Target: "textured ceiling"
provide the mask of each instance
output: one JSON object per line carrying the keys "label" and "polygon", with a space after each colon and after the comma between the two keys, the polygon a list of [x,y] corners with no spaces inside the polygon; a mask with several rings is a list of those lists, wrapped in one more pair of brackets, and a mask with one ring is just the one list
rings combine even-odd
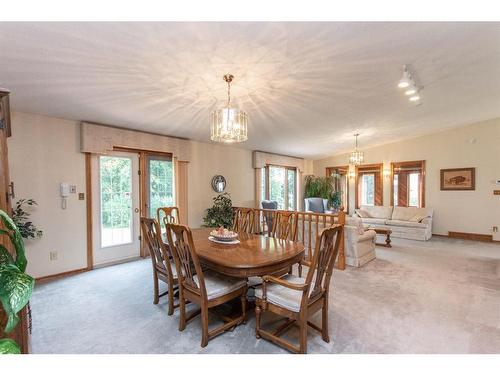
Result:
{"label": "textured ceiling", "polygon": [[[353,144],[353,133],[359,131],[361,148],[437,131],[455,126],[500,116],[500,23],[0,23],[0,86],[11,89],[13,109],[70,119],[98,122],[204,141],[208,141],[210,112],[226,101],[226,88],[221,76],[228,72],[236,76],[231,96],[249,115],[249,140],[240,147],[312,158],[316,158],[350,149]],[[424,86],[422,106],[411,105],[397,88],[403,64],[411,64],[419,84]]]}

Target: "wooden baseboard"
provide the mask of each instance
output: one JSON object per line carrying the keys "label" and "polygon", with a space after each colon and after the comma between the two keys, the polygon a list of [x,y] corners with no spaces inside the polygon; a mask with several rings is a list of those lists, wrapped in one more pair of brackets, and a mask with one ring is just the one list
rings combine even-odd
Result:
{"label": "wooden baseboard", "polygon": [[80,269],[69,271],[64,272],[52,275],[45,276],[41,277],[35,279],[36,283],[38,284],[46,282],[53,281],[57,279],[74,275],[88,271],[88,268],[84,268]]}
{"label": "wooden baseboard", "polygon": [[459,232],[455,232],[449,231],[448,233],[448,237],[452,238],[456,238],[468,240],[472,240],[484,242],[493,242],[493,237],[492,235],[482,234],[471,233]]}

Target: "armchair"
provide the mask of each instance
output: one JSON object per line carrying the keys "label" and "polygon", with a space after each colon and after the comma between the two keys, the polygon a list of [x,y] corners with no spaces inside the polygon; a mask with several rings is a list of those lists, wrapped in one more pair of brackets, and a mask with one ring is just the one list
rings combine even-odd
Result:
{"label": "armchair", "polygon": [[365,264],[376,258],[375,248],[376,234],[374,230],[365,230],[362,223],[361,219],[357,217],[346,217],[345,234],[345,244],[346,264],[355,267],[361,267]]}
{"label": "armchair", "polygon": [[332,211],[328,209],[328,200],[326,199],[315,197],[317,198],[305,198],[304,201],[304,211],[308,212],[309,211],[319,213],[332,213]]}
{"label": "armchair", "polygon": [[[268,275],[263,277],[263,286],[255,290],[256,316],[256,335],[257,339],[264,338],[290,351],[297,353],[307,353],[307,330],[308,326],[320,332],[324,341],[329,343],[328,322],[328,296],[333,267],[339,251],[342,227],[341,225],[334,225],[323,230],[317,238],[315,251],[306,278],[298,277],[290,274],[280,278]],[[285,322],[272,333],[261,328],[261,314],[266,311],[270,311],[286,318]],[[299,325],[299,347],[278,336],[294,324]],[[322,314],[321,328],[309,321],[309,317],[321,310]]]}

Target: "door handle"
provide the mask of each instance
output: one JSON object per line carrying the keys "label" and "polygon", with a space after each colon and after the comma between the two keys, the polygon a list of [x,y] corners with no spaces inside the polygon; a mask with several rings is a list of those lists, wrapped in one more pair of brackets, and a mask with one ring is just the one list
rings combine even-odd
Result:
{"label": "door handle", "polygon": [[16,198],[15,197],[15,195],[14,182],[12,182],[9,184],[10,192],[9,194],[12,199]]}

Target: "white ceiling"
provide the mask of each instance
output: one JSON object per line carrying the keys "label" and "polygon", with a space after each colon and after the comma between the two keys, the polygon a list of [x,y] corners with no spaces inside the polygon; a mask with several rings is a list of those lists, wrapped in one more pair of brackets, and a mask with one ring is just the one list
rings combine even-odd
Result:
{"label": "white ceiling", "polygon": [[[500,23],[312,23],[0,23],[0,86],[11,89],[13,109],[75,120],[85,120],[204,141],[208,141],[210,112],[226,101],[226,87],[221,77],[228,71],[236,76],[231,96],[249,115],[249,140],[240,147],[312,158],[317,158],[353,148],[353,132],[360,132],[360,147],[365,147],[439,131],[451,127],[500,116]],[[424,86],[422,106],[410,105],[396,86],[404,64],[411,64],[419,84]]]}

